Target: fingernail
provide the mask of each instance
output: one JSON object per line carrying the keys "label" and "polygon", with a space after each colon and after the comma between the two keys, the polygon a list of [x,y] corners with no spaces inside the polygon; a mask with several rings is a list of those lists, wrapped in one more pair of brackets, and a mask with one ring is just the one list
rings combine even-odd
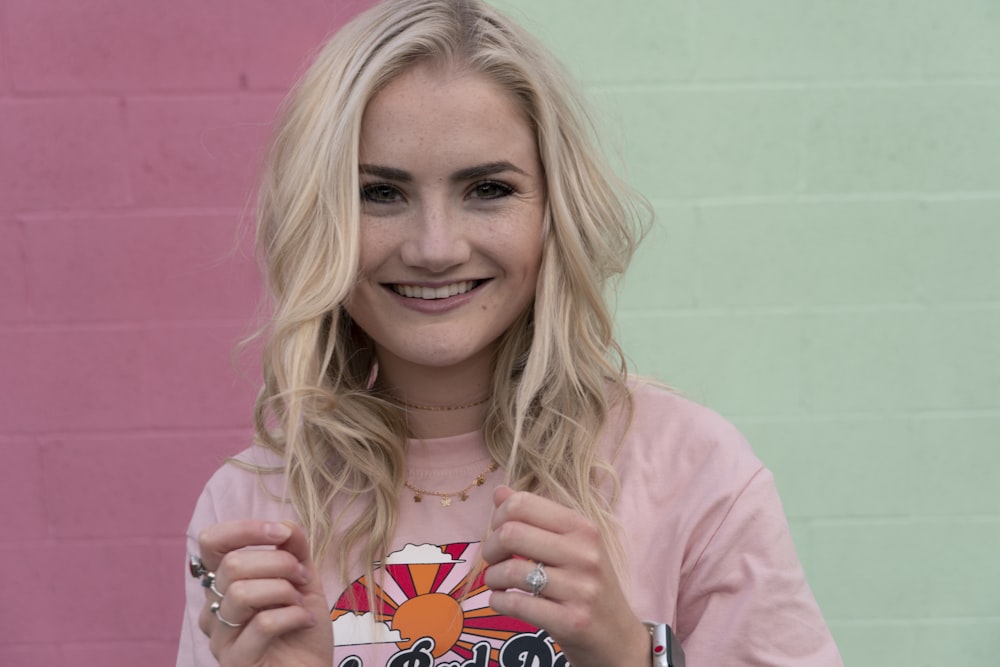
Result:
{"label": "fingernail", "polygon": [[291,529],[286,525],[279,523],[267,523],[264,528],[265,534],[269,539],[276,540],[287,540],[291,535]]}
{"label": "fingernail", "polygon": [[301,564],[299,566],[299,576],[301,583],[305,584],[309,582],[310,578],[310,573],[308,568],[305,565]]}

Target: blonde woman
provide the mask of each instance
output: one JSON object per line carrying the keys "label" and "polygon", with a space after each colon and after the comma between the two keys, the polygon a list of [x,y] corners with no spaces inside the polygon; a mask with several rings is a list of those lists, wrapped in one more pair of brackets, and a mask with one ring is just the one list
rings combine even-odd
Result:
{"label": "blonde woman", "polygon": [[375,7],[346,26],[328,43],[287,100],[260,190],[258,242],[274,308],[265,336],[264,384],[256,406],[256,444],[214,475],[198,503],[189,533],[191,579],[177,665],[305,665],[350,667],[627,666],[682,664],[680,643],[691,665],[840,666],[840,659],[801,571],[771,478],[736,431],[715,414],[659,388],[628,379],[604,298],[606,282],[623,271],[633,248],[637,208],[596,151],[585,116],[557,65],[538,43],[510,20],[476,0],[394,0]]}

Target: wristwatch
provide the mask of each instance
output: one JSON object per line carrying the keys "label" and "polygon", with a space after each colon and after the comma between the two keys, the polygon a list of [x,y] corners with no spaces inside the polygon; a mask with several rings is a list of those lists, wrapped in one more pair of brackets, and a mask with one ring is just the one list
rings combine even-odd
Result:
{"label": "wristwatch", "polygon": [[649,629],[651,637],[651,667],[685,667],[685,662],[683,650],[671,628],[668,624],[649,621],[643,621],[644,625]]}

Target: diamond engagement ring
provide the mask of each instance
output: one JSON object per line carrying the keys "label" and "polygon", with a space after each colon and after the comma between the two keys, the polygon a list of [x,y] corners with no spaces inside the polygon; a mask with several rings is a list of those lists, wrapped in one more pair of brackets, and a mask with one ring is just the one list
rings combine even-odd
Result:
{"label": "diamond engagement ring", "polygon": [[533,571],[527,575],[526,582],[533,597],[539,597],[542,591],[548,583],[548,578],[543,565],[540,561]]}

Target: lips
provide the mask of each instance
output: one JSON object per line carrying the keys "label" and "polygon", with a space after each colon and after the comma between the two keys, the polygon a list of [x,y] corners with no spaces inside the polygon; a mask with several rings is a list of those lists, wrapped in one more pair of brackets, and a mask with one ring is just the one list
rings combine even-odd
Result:
{"label": "lips", "polygon": [[409,298],[428,300],[435,300],[444,299],[469,292],[482,284],[484,280],[469,280],[456,282],[436,287],[401,284],[390,284],[389,288],[398,295]]}

